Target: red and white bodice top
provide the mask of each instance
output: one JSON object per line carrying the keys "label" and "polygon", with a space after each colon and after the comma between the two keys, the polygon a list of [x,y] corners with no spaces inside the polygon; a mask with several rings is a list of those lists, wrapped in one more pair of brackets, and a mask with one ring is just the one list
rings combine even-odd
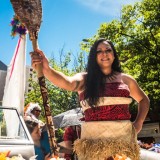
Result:
{"label": "red and white bodice top", "polygon": [[105,89],[104,93],[100,94],[99,97],[99,102],[96,104],[98,105],[93,107],[95,108],[91,108],[88,104],[87,100],[84,99],[84,92],[86,91],[81,92],[79,96],[80,100],[80,103],[84,112],[85,117],[85,121],[97,121],[116,120],[129,120],[131,116],[129,112],[129,105],[132,101],[132,99],[130,97],[130,92],[128,87],[125,83],[121,82],[114,82],[110,83],[106,83],[105,85]]}

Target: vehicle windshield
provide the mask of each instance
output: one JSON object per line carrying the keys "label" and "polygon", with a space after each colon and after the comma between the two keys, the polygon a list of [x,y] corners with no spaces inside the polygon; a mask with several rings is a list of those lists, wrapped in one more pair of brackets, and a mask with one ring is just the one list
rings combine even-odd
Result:
{"label": "vehicle windshield", "polygon": [[19,139],[28,140],[28,137],[24,128],[25,127],[22,122],[20,117],[16,109],[14,108],[5,108],[0,106],[0,137],[1,141],[3,138],[3,140],[12,139],[17,139],[17,140]]}

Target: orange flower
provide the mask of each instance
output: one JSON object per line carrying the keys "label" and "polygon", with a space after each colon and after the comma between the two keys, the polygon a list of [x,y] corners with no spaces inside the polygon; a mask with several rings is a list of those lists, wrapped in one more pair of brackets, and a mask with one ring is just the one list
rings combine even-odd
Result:
{"label": "orange flower", "polygon": [[49,160],[59,160],[59,157],[55,155],[52,155],[52,158]]}
{"label": "orange flower", "polygon": [[116,155],[114,159],[115,160],[132,160],[130,158],[123,154],[121,155],[123,156],[121,156],[117,154]]}

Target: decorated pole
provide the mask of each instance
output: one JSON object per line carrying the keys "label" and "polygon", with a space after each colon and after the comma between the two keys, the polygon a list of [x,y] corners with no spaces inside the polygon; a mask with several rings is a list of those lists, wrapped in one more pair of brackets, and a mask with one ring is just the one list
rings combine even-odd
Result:
{"label": "decorated pole", "polygon": [[[16,14],[22,23],[25,25],[29,32],[29,36],[31,41],[32,41],[33,50],[35,51],[39,48],[38,45],[38,33],[40,28],[42,16],[42,11],[41,0],[10,0]],[[53,121],[49,104],[48,94],[45,82],[45,78],[42,71],[42,67],[41,65],[37,65],[37,74],[39,82],[41,93],[43,101],[44,110],[45,114],[46,122],[48,132],[49,140],[51,151],[56,156],[58,155],[58,151],[56,142],[55,137],[55,129]]]}

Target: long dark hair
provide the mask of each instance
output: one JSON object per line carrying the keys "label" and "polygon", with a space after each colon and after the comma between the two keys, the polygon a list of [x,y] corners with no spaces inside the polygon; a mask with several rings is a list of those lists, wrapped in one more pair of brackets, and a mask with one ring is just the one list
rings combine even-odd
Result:
{"label": "long dark hair", "polygon": [[112,71],[121,72],[122,72],[118,56],[114,46],[112,42],[103,38],[102,38],[95,41],[90,50],[89,56],[88,58],[88,62],[86,70],[87,73],[85,81],[85,99],[89,99],[89,105],[93,106],[94,105],[98,102],[100,91],[103,90],[104,86],[104,80],[105,76],[101,70],[98,64],[97,63],[96,56],[97,58],[97,53],[96,53],[98,45],[102,42],[107,41],[110,45],[114,53],[114,57],[115,57],[114,61],[112,65]]}

